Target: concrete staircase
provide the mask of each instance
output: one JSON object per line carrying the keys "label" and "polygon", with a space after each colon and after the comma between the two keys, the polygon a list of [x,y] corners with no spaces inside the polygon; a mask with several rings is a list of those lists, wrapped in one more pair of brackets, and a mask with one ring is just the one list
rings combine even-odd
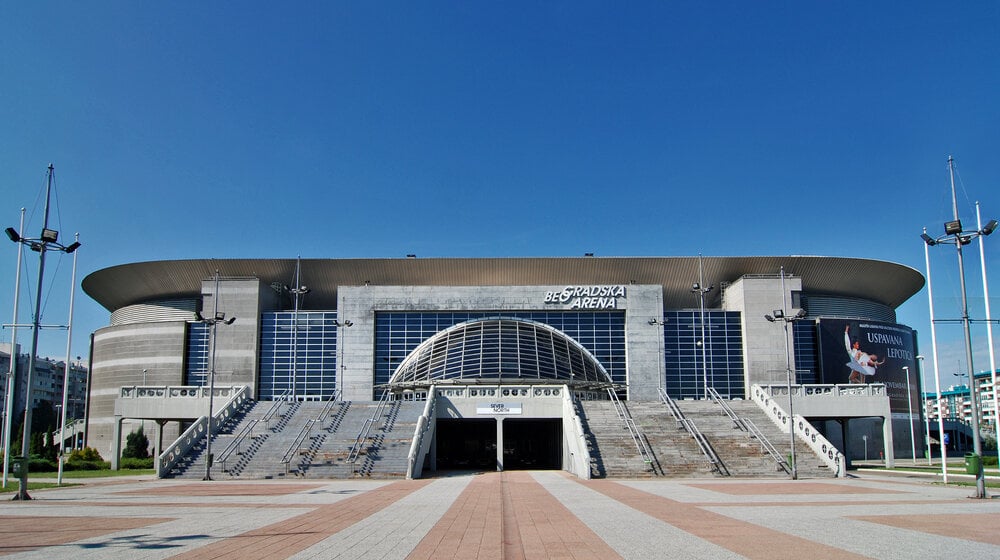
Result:
{"label": "concrete staircase", "polygon": [[408,467],[408,456],[418,418],[422,413],[426,403],[393,401],[387,404],[375,420],[357,459],[352,465],[347,459],[365,423],[377,409],[377,403],[371,402],[363,403],[353,402],[350,410],[334,421],[327,428],[328,435],[295,471],[299,476],[310,478],[346,478],[354,476],[385,478],[405,478]]}
{"label": "concrete staircase", "polygon": [[[676,401],[686,417],[693,420],[712,445],[732,476],[743,477],[773,477],[784,478],[789,476],[764,449],[761,443],[736,427],[733,422],[725,413],[720,405],[712,401]],[[774,447],[787,458],[789,454],[789,435],[781,430],[752,400],[727,400],[726,402],[737,415],[753,422]],[[796,440],[797,473],[800,478],[827,478],[835,475],[805,442]]]}
{"label": "concrete staircase", "polygon": [[[578,408],[591,452],[591,475],[597,477],[646,478],[658,476],[677,477],[716,477],[727,473],[731,476],[759,478],[788,476],[757,440],[737,428],[719,404],[709,401],[676,401],[683,414],[696,425],[724,465],[718,470],[702,452],[697,443],[673,417],[665,404],[658,402],[625,402],[637,428],[644,436],[653,454],[653,464],[647,464],[642,459],[631,436],[609,401],[583,401]],[[727,401],[736,414],[751,420],[780,452],[787,452],[788,435],[784,433],[751,401]],[[797,442],[796,449],[799,477],[832,478],[833,474],[804,442]]]}
{"label": "concrete staircase", "polygon": [[[224,464],[216,462],[212,470],[213,478],[267,479],[294,476],[313,478],[346,478],[357,476],[384,478],[405,477],[408,465],[408,456],[417,421],[425,406],[425,402],[389,402],[374,423],[355,463],[347,462],[349,454],[366,422],[376,410],[378,402],[336,402],[324,415],[325,402],[288,402],[281,405],[280,413],[272,418],[268,428],[262,420],[275,403],[271,402],[256,402],[231,419],[212,440],[212,451],[217,457],[252,421],[257,421],[251,436],[244,440],[238,453],[232,454]],[[173,478],[201,479],[205,472],[204,443],[193,448],[171,474]],[[288,464],[282,461],[294,444]],[[312,422],[307,434],[302,431]],[[300,435],[306,436],[296,444]]]}
{"label": "concrete staircase", "polygon": [[[647,463],[643,460],[629,431],[618,415],[611,401],[581,401],[577,409],[584,430],[587,435],[587,442],[591,457],[591,476],[597,478],[612,477],[635,478],[659,476],[659,467],[654,463]],[[633,413],[638,428],[639,420]],[[645,431],[644,427],[639,427],[640,431]],[[626,403],[630,408],[633,403]]]}

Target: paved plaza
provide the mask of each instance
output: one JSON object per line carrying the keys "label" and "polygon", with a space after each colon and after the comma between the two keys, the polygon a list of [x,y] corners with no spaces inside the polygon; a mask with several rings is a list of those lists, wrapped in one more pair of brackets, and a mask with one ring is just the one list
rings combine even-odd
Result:
{"label": "paved plaza", "polygon": [[421,559],[567,559],[744,558],[775,559],[878,558],[999,558],[1000,550],[1000,499],[973,500],[970,488],[944,487],[915,479],[863,475],[849,479],[777,480],[689,479],[656,480],[581,480],[560,471],[512,471],[503,473],[458,474],[422,480],[195,481],[135,479],[90,483],[80,486],[34,491],[30,503],[0,501],[0,554],[10,558],[136,559],[279,558]]}

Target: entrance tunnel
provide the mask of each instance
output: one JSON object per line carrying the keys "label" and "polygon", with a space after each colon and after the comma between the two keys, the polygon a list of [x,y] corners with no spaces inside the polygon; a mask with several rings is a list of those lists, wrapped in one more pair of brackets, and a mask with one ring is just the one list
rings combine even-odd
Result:
{"label": "entrance tunnel", "polygon": [[438,419],[436,429],[437,466],[439,470],[492,470],[542,469],[557,470],[562,468],[562,419],[538,419],[506,418],[501,422],[503,443],[502,464],[497,453],[497,419]]}

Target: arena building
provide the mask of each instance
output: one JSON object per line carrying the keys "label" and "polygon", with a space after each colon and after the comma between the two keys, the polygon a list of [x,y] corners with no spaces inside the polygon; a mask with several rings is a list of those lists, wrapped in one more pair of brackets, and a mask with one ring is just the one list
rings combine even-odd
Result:
{"label": "arena building", "polygon": [[[192,424],[198,414],[142,413],[161,406],[148,400],[130,409],[123,401],[135,387],[241,387],[253,401],[325,401],[374,402],[386,398],[403,401],[439,400],[433,416],[457,438],[496,437],[498,468],[519,459],[503,453],[504,442],[537,432],[556,442],[572,430],[562,402],[531,398],[544,394],[585,399],[619,398],[627,404],[700,400],[712,393],[731,401],[750,400],[755,387],[785,387],[790,371],[803,399],[792,402],[836,447],[852,447],[859,432],[848,433],[846,418],[895,417],[899,426],[872,429],[871,436],[891,454],[909,452],[906,418],[908,385],[914,383],[912,410],[920,412],[915,331],[897,323],[895,309],[923,287],[923,276],[912,268],[879,260],[804,256],[736,257],[589,257],[566,258],[237,259],[161,261],[127,264],[96,271],[83,280],[83,290],[111,313],[110,325],[93,333],[88,444],[114,454],[132,417],[158,419],[167,443]],[[811,404],[809,386],[883,386],[892,414],[872,414],[839,403]],[[441,455],[449,443],[437,438],[429,453]],[[564,444],[559,461],[565,466],[575,447]]]}

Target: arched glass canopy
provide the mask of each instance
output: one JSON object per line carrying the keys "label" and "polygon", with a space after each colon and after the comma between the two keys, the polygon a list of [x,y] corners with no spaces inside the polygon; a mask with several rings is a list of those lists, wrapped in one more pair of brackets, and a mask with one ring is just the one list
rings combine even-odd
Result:
{"label": "arched glass canopy", "polygon": [[566,384],[581,388],[603,389],[614,386],[610,377],[604,368],[588,350],[560,331],[546,324],[522,319],[497,317],[474,320],[458,324],[440,332],[422,343],[399,365],[389,382],[391,389],[425,387],[436,384],[494,383],[503,384]]}

